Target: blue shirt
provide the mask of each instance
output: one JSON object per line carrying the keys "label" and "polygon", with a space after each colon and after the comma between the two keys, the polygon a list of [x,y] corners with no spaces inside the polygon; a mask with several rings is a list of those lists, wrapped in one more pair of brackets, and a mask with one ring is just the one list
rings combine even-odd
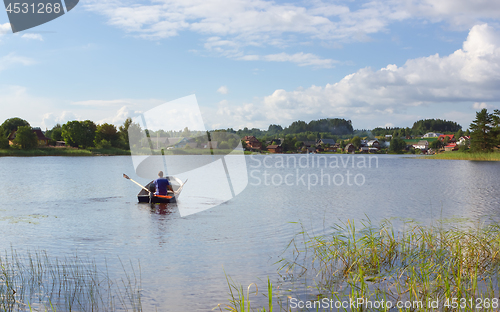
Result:
{"label": "blue shirt", "polygon": [[154,181],[154,182],[156,190],[155,195],[167,195],[168,188],[166,187],[170,184],[167,178],[159,178],[155,180]]}

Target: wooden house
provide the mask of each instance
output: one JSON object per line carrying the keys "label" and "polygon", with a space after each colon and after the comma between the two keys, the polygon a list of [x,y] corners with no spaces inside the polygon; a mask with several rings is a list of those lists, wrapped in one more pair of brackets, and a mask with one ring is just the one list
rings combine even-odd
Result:
{"label": "wooden house", "polygon": [[[49,142],[50,139],[46,137],[39,127],[34,127],[36,128],[32,128],[32,132],[34,132],[37,138],[39,147],[40,146],[48,146]],[[9,144],[9,145],[13,145],[14,144],[13,142],[16,136],[16,130],[15,130],[11,132],[12,133],[8,136]]]}
{"label": "wooden house", "polygon": [[258,139],[253,136],[245,136],[243,139],[243,140],[246,144],[247,148],[250,149],[258,150],[262,149],[262,144]]}
{"label": "wooden house", "polygon": [[346,145],[344,150],[345,150],[346,153],[354,153],[356,149],[354,145],[350,143]]}
{"label": "wooden house", "polygon": [[269,145],[268,147],[267,145],[267,150],[271,153],[282,153],[282,146],[278,145]]}

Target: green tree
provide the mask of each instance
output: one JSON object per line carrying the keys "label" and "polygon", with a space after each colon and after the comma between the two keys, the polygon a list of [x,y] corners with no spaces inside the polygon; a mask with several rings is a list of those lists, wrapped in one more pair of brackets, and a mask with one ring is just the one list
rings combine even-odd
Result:
{"label": "green tree", "polygon": [[30,125],[26,120],[16,117],[12,118],[10,118],[4,121],[2,125],[0,126],[3,128],[4,132],[3,131],[3,136],[9,136],[11,132],[16,130],[21,126],[26,126],[30,127]]}
{"label": "green tree", "polygon": [[130,117],[126,119],[123,125],[119,127],[119,147],[126,149],[130,149],[129,142],[129,136],[128,131],[129,127],[132,123],[132,119]]}
{"label": "green tree", "polygon": [[406,146],[406,142],[403,140],[399,138],[395,137],[394,136],[390,142],[389,151],[395,153],[400,153],[404,150]]}
{"label": "green tree", "polygon": [[296,149],[297,150],[301,149],[302,145],[303,147],[303,142],[301,141],[297,141],[294,146]]}
{"label": "green tree", "polygon": [[492,120],[492,127],[491,134],[492,144],[497,148],[500,144],[500,110],[496,109],[495,109],[493,114],[491,114]]}
{"label": "green tree", "polygon": [[59,141],[63,140],[62,135],[62,127],[60,124],[56,124],[52,129],[47,131],[45,134],[45,136],[55,141]]}
{"label": "green tree", "polygon": [[191,131],[187,128],[189,127],[185,127],[183,131],[182,132],[181,136],[187,138],[189,138],[191,134]]}
{"label": "green tree", "polygon": [[83,121],[70,121],[62,126],[62,136],[67,144],[74,147],[80,147],[85,148],[94,146],[94,141],[96,134],[97,126],[93,122],[89,120]]}
{"label": "green tree", "polygon": [[356,136],[352,138],[350,142],[352,144],[356,147],[356,150],[359,150],[361,146],[361,138],[358,136]]}
{"label": "green tree", "polygon": [[429,146],[431,148],[434,150],[438,150],[444,147],[445,145],[443,141],[439,140],[435,140],[431,142]]}
{"label": "green tree", "polygon": [[105,123],[104,124],[98,125],[96,131],[95,140],[94,140],[96,144],[95,145],[103,140],[105,140],[113,146],[116,147],[120,146],[119,145],[119,134],[116,128],[117,127],[111,124]]}
{"label": "green tree", "polygon": [[5,132],[3,128],[0,125],[0,149],[6,149],[10,147],[9,142],[7,136],[1,135],[2,134]]}
{"label": "green tree", "polygon": [[22,148],[23,149],[30,149],[36,147],[38,144],[38,140],[36,135],[32,130],[30,126],[19,126],[17,129],[15,138],[13,141],[14,144]]}
{"label": "green tree", "polygon": [[494,145],[492,138],[490,133],[492,129],[492,124],[493,120],[492,115],[488,113],[487,109],[483,109],[479,112],[476,112],[476,119],[471,123],[469,127],[471,131],[471,149],[474,151],[480,151],[487,152],[491,151]]}
{"label": "green tree", "polygon": [[271,135],[277,134],[283,131],[283,130],[282,126],[273,124],[270,124],[268,128],[267,133]]}

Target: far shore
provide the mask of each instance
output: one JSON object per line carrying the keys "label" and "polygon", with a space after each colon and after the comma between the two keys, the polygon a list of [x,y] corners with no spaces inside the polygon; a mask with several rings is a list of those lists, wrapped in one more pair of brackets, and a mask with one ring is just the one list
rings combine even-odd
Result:
{"label": "far shore", "polygon": [[131,155],[130,151],[122,149],[114,148],[100,149],[96,148],[90,149],[82,149],[67,147],[44,147],[46,148],[28,149],[17,149],[13,148],[5,149],[0,149],[0,156],[19,156],[23,157],[36,156],[108,156],[127,155]]}
{"label": "far shore", "polygon": [[[124,156],[131,155],[131,151],[117,148],[111,148],[101,149],[95,148],[83,149],[67,147],[49,147],[45,148],[29,149],[25,150],[12,148],[6,149],[0,149],[0,157],[16,156],[21,157],[46,156]],[[500,161],[500,152],[480,153],[453,151],[430,155],[415,155],[419,159],[452,160],[494,161]],[[171,150],[157,151],[159,155],[212,155],[226,155],[234,151],[229,149],[215,149],[211,151],[208,149],[173,149]],[[257,154],[268,155],[301,155],[301,153],[271,153],[266,151],[262,152],[256,152],[244,151],[244,155],[253,155]],[[339,153],[326,152],[317,154],[343,155],[345,153]],[[380,154],[371,154],[357,153],[354,155],[382,155]],[[403,154],[392,154],[395,155],[413,155],[407,153]]]}

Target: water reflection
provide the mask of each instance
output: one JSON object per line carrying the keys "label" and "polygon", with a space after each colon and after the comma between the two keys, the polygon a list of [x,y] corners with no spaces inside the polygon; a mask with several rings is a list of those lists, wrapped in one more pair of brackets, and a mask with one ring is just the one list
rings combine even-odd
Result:
{"label": "water reflection", "polygon": [[171,214],[175,211],[177,207],[177,203],[152,203],[148,204],[149,205],[151,214],[162,215],[167,215]]}

